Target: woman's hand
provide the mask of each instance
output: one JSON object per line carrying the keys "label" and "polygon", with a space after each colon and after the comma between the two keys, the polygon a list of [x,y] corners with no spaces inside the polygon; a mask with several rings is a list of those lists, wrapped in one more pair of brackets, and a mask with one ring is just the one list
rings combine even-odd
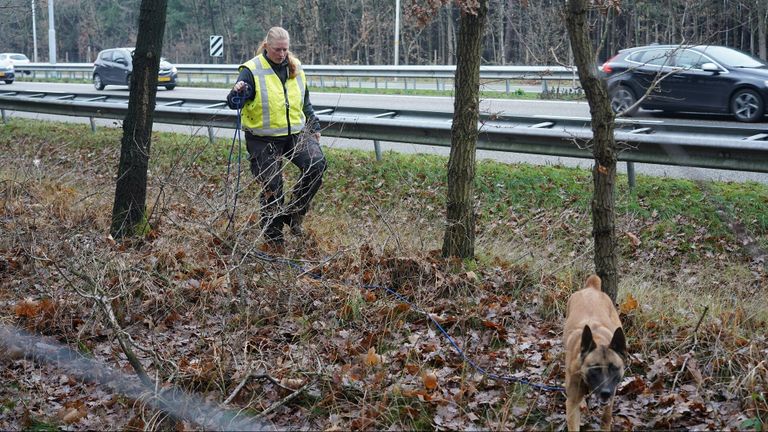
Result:
{"label": "woman's hand", "polygon": [[248,86],[246,82],[242,81],[239,81],[234,85],[233,90],[238,93],[239,93],[245,90]]}

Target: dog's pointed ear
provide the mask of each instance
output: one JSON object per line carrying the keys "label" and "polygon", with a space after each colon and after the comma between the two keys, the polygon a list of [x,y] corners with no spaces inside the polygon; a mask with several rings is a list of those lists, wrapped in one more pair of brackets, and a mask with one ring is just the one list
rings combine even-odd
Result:
{"label": "dog's pointed ear", "polygon": [[590,327],[587,325],[585,325],[582,333],[581,344],[581,355],[585,356],[597,347],[594,341],[592,333]]}
{"label": "dog's pointed ear", "polygon": [[613,350],[619,354],[622,358],[626,358],[626,342],[624,333],[622,327],[618,327],[615,331],[613,335],[612,339],[608,347]]}

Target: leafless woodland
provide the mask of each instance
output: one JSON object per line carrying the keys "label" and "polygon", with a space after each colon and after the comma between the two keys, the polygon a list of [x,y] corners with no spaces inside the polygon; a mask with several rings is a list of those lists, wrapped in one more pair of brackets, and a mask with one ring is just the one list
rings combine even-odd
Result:
{"label": "leafless woodland", "polygon": [[[293,51],[307,64],[392,64],[394,60],[395,1],[359,0],[170,0],[163,54],[175,63],[237,63],[251,55],[269,27],[279,24],[291,31]],[[622,48],[651,43],[710,43],[730,46],[766,59],[768,2],[764,0],[594,0],[591,15],[593,45],[600,47],[596,58],[602,62]],[[491,0],[483,47],[483,64],[545,65],[572,62],[562,11],[562,0]],[[92,61],[99,50],[111,47],[134,45],[137,37],[139,0],[59,0],[54,3],[58,61],[81,62]],[[430,0],[401,0],[399,64],[454,64],[456,56],[456,33],[460,11],[453,2],[441,9],[427,25],[419,21],[418,8],[426,6]],[[22,52],[33,58],[32,14],[30,0],[1,0],[0,5],[0,22],[4,31],[2,51]],[[38,56],[42,62],[48,59],[48,6],[45,0],[35,2]],[[224,58],[210,58],[208,50],[208,37],[215,34],[225,36]]]}

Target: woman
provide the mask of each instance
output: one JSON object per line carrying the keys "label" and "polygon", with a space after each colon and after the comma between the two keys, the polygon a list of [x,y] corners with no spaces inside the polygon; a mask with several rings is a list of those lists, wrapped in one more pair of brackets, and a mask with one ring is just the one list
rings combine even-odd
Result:
{"label": "woman", "polygon": [[[300,63],[289,51],[290,36],[282,27],[274,27],[269,30],[257,56],[241,65],[238,80],[227,97],[228,106],[233,109],[241,109],[241,122],[251,163],[251,171],[263,187],[260,198],[261,210],[260,222],[266,240],[262,250],[274,252],[284,252],[283,224],[288,225],[295,235],[302,235],[302,223],[311,201],[319,189],[326,166],[326,161],[319,144],[320,126],[309,99],[305,76]],[[284,156],[301,170],[301,176],[294,188],[291,201],[284,206],[282,162]]]}

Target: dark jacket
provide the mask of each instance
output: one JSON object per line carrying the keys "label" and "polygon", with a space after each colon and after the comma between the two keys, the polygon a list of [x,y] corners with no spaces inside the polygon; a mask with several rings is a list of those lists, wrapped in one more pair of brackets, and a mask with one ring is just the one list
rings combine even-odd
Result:
{"label": "dark jacket", "polygon": [[[247,85],[244,92],[237,93],[232,89],[227,97],[227,103],[230,109],[239,109],[243,107],[246,101],[255,99],[255,82],[250,69],[243,67],[239,74],[238,81],[244,81]],[[303,111],[306,118],[306,127],[309,132],[314,133],[321,131],[319,121],[314,112],[310,99],[308,86],[305,91],[303,106]],[[288,68],[288,59],[279,64],[272,62],[266,55],[264,51],[264,56],[284,85],[288,78],[289,71]],[[238,101],[237,97],[241,98]]]}

